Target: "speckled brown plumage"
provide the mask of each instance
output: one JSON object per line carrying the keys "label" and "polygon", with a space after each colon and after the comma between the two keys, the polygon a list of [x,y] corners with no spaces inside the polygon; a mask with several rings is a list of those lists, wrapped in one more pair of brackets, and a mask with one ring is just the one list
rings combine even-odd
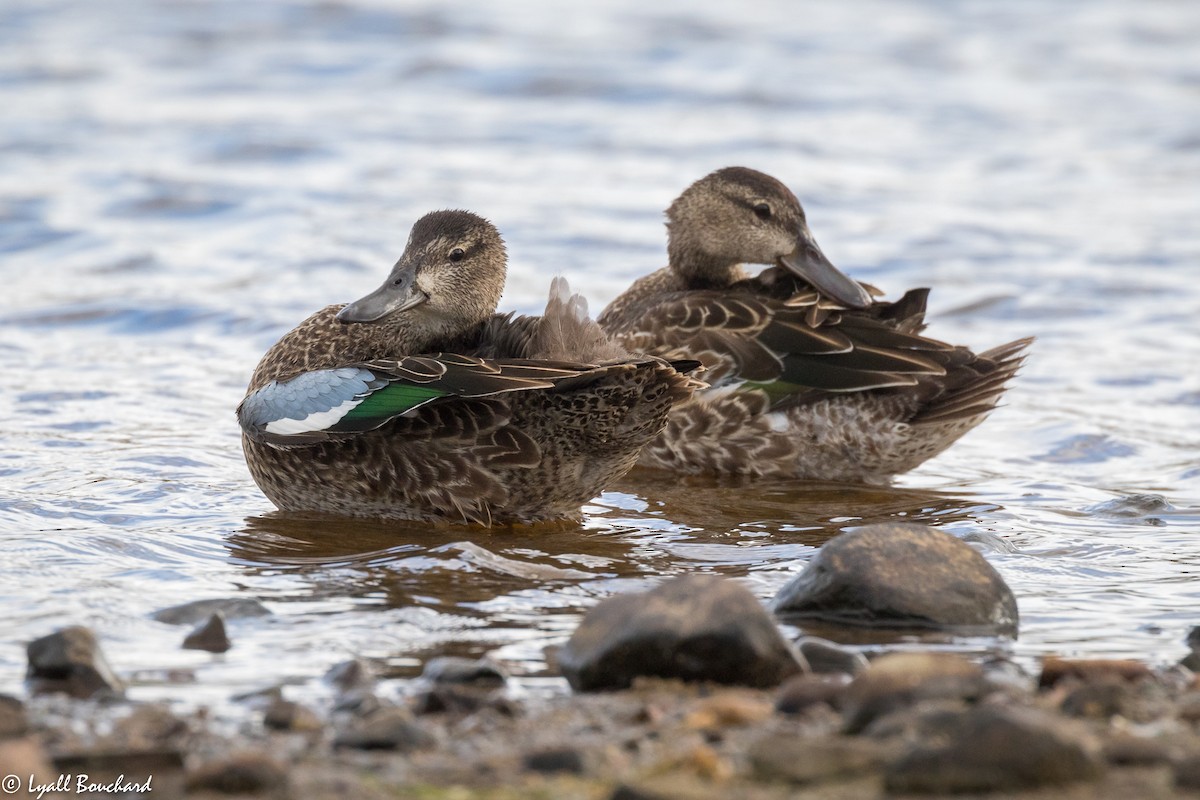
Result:
{"label": "speckled brown plumage", "polygon": [[[578,515],[579,507],[634,464],[642,447],[662,429],[671,406],[689,396],[696,384],[662,360],[650,357],[631,358],[612,344],[587,314],[581,298],[568,296],[565,283],[557,281],[543,318],[493,314],[504,281],[505,255],[502,242],[491,224],[467,212],[434,212],[416,224],[404,254],[381,289],[351,306],[326,306],[284,336],[262,358],[249,385],[248,394],[306,372],[359,364],[388,375],[449,365],[447,373],[462,385],[487,380],[485,396],[446,395],[364,432],[330,434],[326,440],[289,446],[289,435],[269,437],[244,423],[243,447],[252,476],[269,499],[282,509],[328,512],[349,515],[487,524],[534,521]],[[368,322],[344,322],[339,317],[366,317],[424,294],[426,300]]]}
{"label": "speckled brown plumage", "polygon": [[[829,279],[832,270],[810,234],[799,201],[780,181],[753,170],[737,167],[717,171],[693,184],[667,209],[670,265],[636,281],[599,316],[600,325],[628,350],[668,358],[694,358],[704,363],[709,388],[673,410],[666,429],[642,453],[639,465],[688,473],[740,474],[882,484],[939,453],[980,422],[996,404],[1021,362],[1031,339],[1020,339],[979,354],[923,336],[927,289],[912,290],[895,303],[875,300],[878,290],[847,285],[840,274],[826,285],[843,297],[833,300],[812,283]],[[743,264],[776,264],[752,276]]]}

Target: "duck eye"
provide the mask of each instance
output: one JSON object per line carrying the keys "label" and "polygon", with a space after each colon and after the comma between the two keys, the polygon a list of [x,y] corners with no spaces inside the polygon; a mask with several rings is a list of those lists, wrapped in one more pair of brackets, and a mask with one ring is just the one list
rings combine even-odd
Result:
{"label": "duck eye", "polygon": [[760,202],[753,207],[753,210],[756,216],[761,220],[767,220],[771,218],[772,212],[768,203]]}
{"label": "duck eye", "polygon": [[460,262],[465,256],[465,250],[460,247],[456,247],[449,252],[448,257],[451,262]]}

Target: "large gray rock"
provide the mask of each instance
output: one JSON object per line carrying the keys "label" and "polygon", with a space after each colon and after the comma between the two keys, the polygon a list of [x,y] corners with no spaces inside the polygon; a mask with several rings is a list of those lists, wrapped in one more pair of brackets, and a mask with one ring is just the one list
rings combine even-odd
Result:
{"label": "large gray rock", "polygon": [[691,575],[668,580],[649,592],[618,595],[600,602],[585,617],[557,658],[559,667],[575,691],[585,691],[627,688],[638,675],[764,687],[774,686],[803,670],[800,661],[756,598],[737,582],[715,576]]}
{"label": "large gray rock", "polygon": [[79,698],[87,698],[97,695],[121,695],[124,689],[122,682],[116,677],[100,649],[97,639],[90,629],[82,626],[71,626],[30,642],[27,647],[28,666],[27,677],[34,693],[63,692]]}
{"label": "large gray rock", "polygon": [[956,714],[938,713],[929,715],[917,744],[889,767],[885,776],[885,786],[889,792],[954,794],[1016,791],[1095,779],[1103,772],[1098,745],[1081,729],[1035,709],[980,706]]}
{"label": "large gray rock", "polygon": [[824,545],[806,568],[777,594],[772,605],[776,614],[788,618],[814,618],[841,624],[939,629],[965,629],[1015,635],[1019,616],[1015,597],[998,572],[973,548],[953,536],[923,525],[889,523],[865,526],[840,535]]}

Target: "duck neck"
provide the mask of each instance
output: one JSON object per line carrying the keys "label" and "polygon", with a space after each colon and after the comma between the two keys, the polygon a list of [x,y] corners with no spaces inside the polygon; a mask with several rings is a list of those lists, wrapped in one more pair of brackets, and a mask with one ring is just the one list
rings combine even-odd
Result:
{"label": "duck neck", "polygon": [[668,246],[669,263],[673,271],[681,278],[688,288],[696,289],[723,288],[745,277],[744,271],[738,262],[711,256],[670,242]]}

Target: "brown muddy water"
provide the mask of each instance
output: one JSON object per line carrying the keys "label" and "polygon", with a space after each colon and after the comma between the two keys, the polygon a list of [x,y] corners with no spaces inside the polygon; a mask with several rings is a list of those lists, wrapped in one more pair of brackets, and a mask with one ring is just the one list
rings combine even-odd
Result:
{"label": "brown muddy water", "polygon": [[[1200,5],[1177,3],[866,2],[843,4],[607,3],[569,12],[546,0],[478,6],[464,2],[201,2],[8,0],[0,8],[0,489],[0,691],[23,692],[24,642],[70,623],[91,625],[136,698],[229,708],[230,696],[285,680],[312,697],[329,665],[354,655],[384,658],[403,675],[431,654],[494,654],[532,691],[565,691],[543,656],[598,599],[686,571],[734,575],[766,601],[832,535],[863,522],[904,519],[936,525],[979,546],[1013,586],[1023,615],[1019,640],[946,640],[939,647],[1007,652],[1029,664],[1045,653],[1175,660],[1200,613],[1200,302]],[[564,274],[600,308],[631,280],[665,261],[661,210],[693,179],[729,163],[753,166],[783,178],[805,202],[812,228],[835,264],[896,296],[909,286],[932,285],[930,334],[981,348],[1030,334],[1039,340],[1001,410],[957,446],[888,489],[790,484],[716,485],[634,474],[587,505],[583,524],[488,532],[287,516],[272,510],[244,469],[233,411],[260,353],[311,310],[373,289],[402,249],[411,222],[430,209],[462,206],[491,217],[507,236],[512,264],[503,309],[538,310],[553,274]],[[274,614],[230,623],[234,648],[222,657],[178,649],[185,631],[151,620],[154,610],[194,599],[259,597]]]}

